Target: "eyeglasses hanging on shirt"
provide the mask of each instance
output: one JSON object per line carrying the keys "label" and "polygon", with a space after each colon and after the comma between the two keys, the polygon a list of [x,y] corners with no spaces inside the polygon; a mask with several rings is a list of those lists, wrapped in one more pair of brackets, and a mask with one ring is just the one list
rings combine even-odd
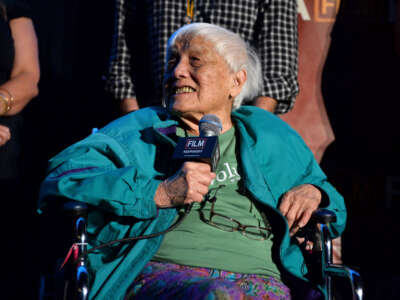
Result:
{"label": "eyeglasses hanging on shirt", "polygon": [[[201,206],[199,211],[201,220],[206,223],[221,230],[229,232],[233,232],[238,231],[243,235],[250,239],[263,241],[267,239],[271,236],[272,229],[269,224],[265,224],[265,226],[261,226],[261,222],[259,222],[258,226],[250,225],[243,225],[237,220],[231,217],[215,212],[214,207],[217,200],[217,194],[220,189],[225,187],[225,185],[221,185],[209,191],[205,197],[205,201],[204,201],[199,205]],[[207,201],[211,203],[211,207],[208,219],[205,215],[203,210],[204,206]],[[211,192],[213,192],[214,196],[211,196]]]}

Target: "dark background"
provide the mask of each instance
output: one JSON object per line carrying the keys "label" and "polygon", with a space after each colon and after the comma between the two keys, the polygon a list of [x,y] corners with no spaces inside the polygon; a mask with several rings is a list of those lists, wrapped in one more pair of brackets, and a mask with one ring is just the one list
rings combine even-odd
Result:
{"label": "dark background", "polygon": [[[332,42],[324,70],[322,88],[330,120],[336,136],[336,140],[327,151],[325,160],[334,158],[329,156],[331,149],[340,161],[340,167],[348,168],[353,173],[359,173],[371,175],[398,175],[399,161],[397,157],[399,146],[397,119],[397,105],[399,98],[397,91],[400,82],[399,69],[400,50],[395,53],[395,40],[394,23],[389,22],[388,1],[352,1],[342,1],[342,9],[339,14],[332,33]],[[325,164],[331,169],[326,171],[336,171],[335,164]],[[400,40],[399,31],[396,38]]]}
{"label": "dark background", "polygon": [[[396,240],[400,232],[400,218],[397,213],[400,207],[400,196],[390,193],[390,179],[400,178],[398,116],[400,55],[395,52],[395,40],[394,23],[390,20],[389,1],[377,0],[344,0],[332,33],[332,42],[324,70],[322,89],[328,113],[336,138],[327,150],[321,164],[330,180],[345,197],[349,213],[348,225],[343,237],[343,258],[345,264],[358,268],[366,284],[366,299],[400,299],[400,264]],[[102,77],[106,72],[113,26],[113,1],[37,0],[34,3],[35,25],[39,40],[41,69],[40,95],[29,104],[24,113],[27,131],[25,160],[26,200],[32,212],[31,228],[27,231],[30,238],[24,276],[31,286],[24,291],[30,295],[25,299],[35,299],[38,292],[38,279],[40,274],[48,272],[47,263],[50,256],[43,257],[49,247],[47,243],[52,237],[46,236],[48,229],[34,212],[36,206],[38,186],[44,177],[48,159],[69,145],[88,135],[93,127],[101,127],[116,117],[116,106],[104,91]],[[400,182],[396,187],[400,191]],[[67,249],[62,249],[63,256]]]}
{"label": "dark background", "polygon": [[[321,164],[330,179],[345,197],[348,210],[348,224],[343,236],[343,259],[345,264],[358,267],[365,282],[367,299],[400,299],[400,262],[398,258],[399,249],[396,241],[400,233],[400,170],[399,162],[400,146],[398,104],[400,98],[398,90],[400,83],[400,51],[395,52],[395,26],[392,20],[389,8],[390,1],[352,0],[342,2],[342,7],[332,33],[332,43],[324,70],[323,83],[322,88],[329,117],[337,139],[327,150]],[[400,41],[400,31],[396,38]],[[397,183],[390,184],[397,179]]]}

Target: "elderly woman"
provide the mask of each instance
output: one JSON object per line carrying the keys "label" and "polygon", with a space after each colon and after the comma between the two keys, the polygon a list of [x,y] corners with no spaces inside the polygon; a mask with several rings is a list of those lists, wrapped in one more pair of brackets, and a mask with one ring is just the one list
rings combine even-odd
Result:
{"label": "elderly woman", "polygon": [[[264,299],[289,299],[297,295],[292,286],[305,281],[302,254],[294,235],[298,229],[306,224],[314,210],[322,206],[335,210],[338,220],[331,228],[336,236],[344,229],[346,212],[343,199],[329,183],[300,137],[279,119],[272,114],[256,107],[241,107],[241,102],[256,95],[261,87],[261,76],[258,58],[238,35],[217,26],[203,23],[193,23],[178,30],[169,40],[164,84],[165,88],[165,107],[146,108],[124,116],[57,155],[50,163],[50,173],[41,187],[41,209],[45,207],[47,196],[60,196],[88,203],[92,206],[88,220],[89,243],[91,248],[122,238],[151,234],[157,236],[131,243],[117,243],[91,252],[88,257],[91,274],[91,298],[106,299]],[[222,122],[222,131],[219,137],[220,159],[214,173],[206,162],[192,161],[171,161],[177,138],[199,134],[199,121],[206,114],[215,114]],[[189,207],[179,225],[171,228],[183,209]],[[156,235],[168,229],[166,234]]]}

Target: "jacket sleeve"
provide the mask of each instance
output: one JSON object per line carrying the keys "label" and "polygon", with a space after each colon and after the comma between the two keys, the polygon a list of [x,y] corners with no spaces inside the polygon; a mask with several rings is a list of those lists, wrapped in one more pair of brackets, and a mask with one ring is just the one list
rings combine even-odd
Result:
{"label": "jacket sleeve", "polygon": [[50,160],[48,174],[41,186],[39,201],[39,211],[44,209],[49,200],[55,196],[59,196],[87,203],[113,214],[120,216],[131,216],[140,219],[154,218],[157,214],[157,208],[153,199],[156,189],[161,181],[155,178],[154,171],[139,169],[135,163],[135,158],[129,157],[128,153],[121,144],[111,137],[99,132],[71,146]]}
{"label": "jacket sleeve", "polygon": [[279,201],[286,192],[293,188],[302,184],[313,184],[325,192],[326,197],[322,203],[324,207],[335,212],[338,220],[332,226],[332,233],[336,236],[343,232],[346,222],[346,209],[343,197],[338,192],[328,181],[326,176],[316,161],[312,152],[306,145],[300,135],[281,119],[271,113],[257,107],[245,106],[233,112],[234,121],[239,129],[241,141],[242,168],[248,176],[244,178],[252,188],[257,199],[266,199],[266,203],[275,208],[279,207]]}
{"label": "jacket sleeve", "polygon": [[[290,174],[286,178],[290,183],[289,189],[302,184],[312,184],[319,188],[324,192],[321,207],[334,211],[337,217],[337,221],[331,225],[331,229],[333,236],[336,237],[340,235],[345,228],[346,222],[346,209],[343,197],[328,181],[326,174],[322,170],[316,161],[311,151],[296,132],[292,131],[287,135],[287,137],[285,146],[290,154],[291,158],[287,158],[286,162],[291,164],[287,166],[288,170],[292,170],[291,175],[290,171],[286,174]],[[281,190],[281,194],[277,196],[281,198],[287,190]],[[285,161],[285,156],[280,158]]]}

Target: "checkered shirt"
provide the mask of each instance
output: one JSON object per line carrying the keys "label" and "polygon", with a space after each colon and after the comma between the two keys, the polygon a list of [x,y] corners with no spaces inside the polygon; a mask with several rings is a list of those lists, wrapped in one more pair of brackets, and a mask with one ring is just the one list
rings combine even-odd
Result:
{"label": "checkered shirt", "polygon": [[[275,113],[282,114],[290,110],[293,106],[299,89],[297,79],[298,64],[297,59],[297,0],[195,0],[195,8],[193,22],[203,22],[216,24],[237,33],[246,41],[257,50],[261,60],[263,72],[264,88],[262,95],[276,99],[278,103]],[[135,53],[141,53],[148,54],[147,63],[150,78],[142,79],[153,84],[155,92],[154,96],[158,102],[139,104],[143,106],[152,105],[161,103],[161,89],[167,41],[172,33],[187,22],[186,0],[116,0],[115,29],[109,71],[106,83],[106,90],[113,94],[114,98],[120,100],[130,97],[136,97],[135,86],[139,85],[137,78],[142,77],[141,74],[136,74],[135,65],[132,61]],[[138,32],[143,31],[147,35],[138,38]],[[133,34],[132,28],[136,28],[137,33]],[[138,47],[145,48],[138,51]],[[129,41],[136,38],[135,42]],[[151,86],[148,91],[153,90]]]}

